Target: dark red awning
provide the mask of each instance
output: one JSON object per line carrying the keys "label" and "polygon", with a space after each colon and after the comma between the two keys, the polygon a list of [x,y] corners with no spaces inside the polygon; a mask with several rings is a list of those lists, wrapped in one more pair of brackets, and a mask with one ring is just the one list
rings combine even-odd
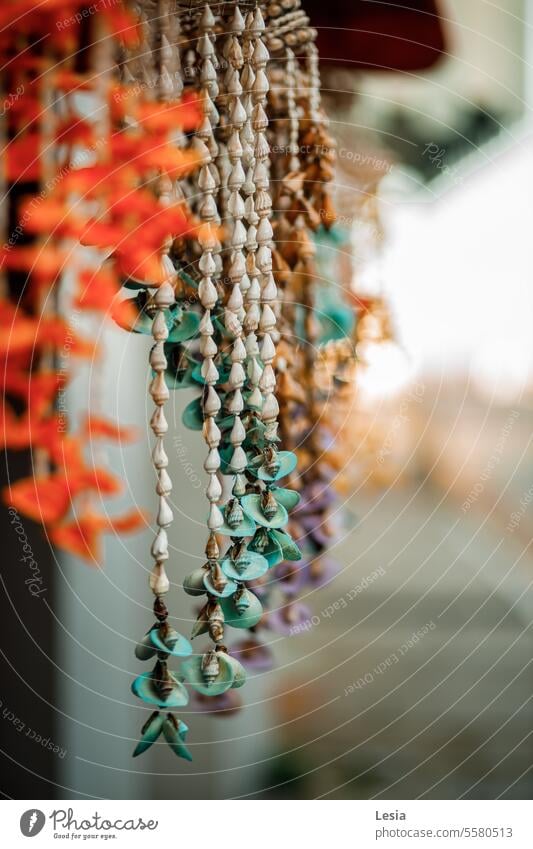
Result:
{"label": "dark red awning", "polygon": [[369,70],[396,71],[417,71],[428,68],[435,64],[446,48],[443,22],[439,14],[438,0],[304,0],[303,5],[309,16],[312,24],[319,31],[318,44],[322,63]]}

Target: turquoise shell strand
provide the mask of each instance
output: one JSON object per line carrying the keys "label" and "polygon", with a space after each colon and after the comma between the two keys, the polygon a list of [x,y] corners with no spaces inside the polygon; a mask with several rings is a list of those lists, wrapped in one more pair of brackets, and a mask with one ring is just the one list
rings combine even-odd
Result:
{"label": "turquoise shell strand", "polygon": [[156,622],[138,644],[135,653],[139,660],[146,661],[157,658],[153,670],[137,677],[132,684],[132,692],[146,703],[158,708],[143,726],[140,740],[134,752],[134,757],[142,754],[162,735],[174,751],[190,761],[191,757],[184,743],[186,726],[170,712],[164,715],[159,711],[186,706],[188,702],[188,692],[178,677],[168,669],[168,657],[186,657],[192,653],[192,647],[186,639],[171,627],[168,621],[168,611],[164,599],[170,585],[165,569],[165,563],[169,559],[167,529],[174,519],[168,500],[173,486],[167,472],[168,460],[163,443],[168,427],[164,412],[164,405],[170,396],[165,380],[167,362],[164,351],[164,344],[169,334],[166,318],[167,311],[175,304],[174,289],[170,282],[163,282],[154,294],[149,308],[153,313],[152,332],[154,343],[150,353],[150,365],[154,376],[148,389],[156,407],[149,423],[156,439],[152,455],[153,462],[157,475],[156,491],[159,501],[156,519],[158,530],[151,549],[154,565],[148,581],[155,597],[153,609]]}
{"label": "turquoise shell strand", "polygon": [[[156,519],[158,529],[151,548],[154,565],[149,578],[149,585],[155,597],[153,611],[156,622],[138,644],[135,653],[139,660],[147,661],[156,658],[154,669],[134,679],[132,692],[144,702],[157,708],[151,715],[141,730],[141,738],[134,751],[134,757],[143,754],[161,735],[175,753],[187,760],[193,760],[184,742],[188,728],[169,709],[186,706],[189,700],[188,693],[181,681],[168,667],[169,657],[187,657],[193,652],[190,643],[169,624],[167,607],[164,598],[171,586],[164,567],[169,558],[167,530],[173,520],[173,513],[168,500],[172,491],[172,483],[167,471],[168,459],[164,447],[164,438],[169,429],[163,407],[170,397],[165,377],[168,364],[165,352],[165,344],[169,336],[167,317],[176,300],[174,287],[175,271],[168,254],[172,241],[168,238],[162,250],[161,264],[165,280],[147,300],[146,313],[153,316],[151,329],[154,344],[148,357],[153,376],[148,390],[156,407],[149,422],[155,438],[152,459],[157,476],[156,489],[158,508]],[[167,0],[160,0],[160,16],[150,23],[159,27],[161,46],[159,53],[158,94],[163,101],[170,99],[176,94],[168,66],[172,66],[174,53],[169,46],[168,37],[170,5]],[[158,186],[159,202],[164,205],[172,201],[173,185],[166,175],[160,178]]]}
{"label": "turquoise shell strand", "polygon": [[[226,578],[220,567],[220,552],[217,536],[223,529],[225,518],[219,507],[223,489],[218,475],[221,464],[219,449],[222,434],[216,420],[223,406],[216,388],[220,377],[216,362],[220,360],[212,314],[218,304],[218,291],[213,278],[219,276],[220,270],[214,257],[219,247],[213,231],[220,218],[215,195],[220,177],[215,161],[219,149],[214,136],[214,129],[219,121],[219,113],[214,101],[219,93],[216,70],[213,63],[215,19],[207,5],[201,17],[197,50],[200,63],[200,78],[203,84],[204,120],[198,135],[204,143],[206,153],[199,179],[199,187],[203,195],[199,210],[200,216],[207,228],[200,238],[201,256],[199,262],[201,277],[198,293],[203,312],[200,328],[201,373],[204,383],[202,405],[204,438],[209,450],[204,466],[209,478],[206,493],[210,505],[207,523],[209,534],[206,550],[207,565],[189,576],[184,583],[185,590],[192,595],[207,595],[207,600],[193,628],[192,639],[207,632],[215,647],[188,659],[182,666],[186,682],[200,694],[215,696],[244,683],[244,671],[238,662],[229,656],[223,643],[225,618],[221,604],[222,597],[237,590],[236,584]],[[241,330],[239,318],[242,302],[238,285],[232,291],[224,315],[226,329],[234,334],[230,379],[233,383],[233,397],[229,402],[231,411],[241,412],[240,389],[244,380],[242,366],[245,353],[240,336]],[[239,450],[244,433],[241,428],[234,428],[233,462],[244,470],[247,458]],[[240,238],[236,228],[233,239]],[[232,160],[237,156],[234,144]]]}

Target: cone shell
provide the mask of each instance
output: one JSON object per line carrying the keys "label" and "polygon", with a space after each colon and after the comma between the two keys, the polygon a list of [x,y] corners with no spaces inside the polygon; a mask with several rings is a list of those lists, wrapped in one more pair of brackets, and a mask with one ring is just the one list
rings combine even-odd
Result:
{"label": "cone shell", "polygon": [[262,457],[257,458],[250,471],[260,479],[266,482],[274,482],[292,473],[296,467],[297,463],[297,456],[292,452],[286,451],[282,451],[277,453],[277,460],[279,463],[279,470],[274,474],[270,473],[264,463]]}
{"label": "cone shell", "polygon": [[[236,528],[230,527],[224,520],[224,524],[218,529],[218,533],[232,537],[238,537],[253,536],[255,532],[256,528],[255,522],[251,516],[247,515],[247,511],[244,515],[242,520]],[[221,511],[225,519],[225,506],[221,510]],[[243,500],[243,508],[244,506],[244,498]]]}
{"label": "cone shell", "polygon": [[[267,560],[261,555],[252,551],[246,551],[242,558],[235,560],[228,558],[222,561],[221,567],[227,577],[237,581],[248,581],[257,579],[263,576],[269,568]],[[248,565],[239,568],[239,561],[248,560]]]}
{"label": "cone shell", "polygon": [[180,320],[175,322],[170,330],[168,338],[168,342],[177,343],[190,339],[198,334],[200,321],[200,317],[195,313],[191,311],[187,311],[183,315]]}
{"label": "cone shell", "polygon": [[208,593],[216,597],[222,598],[231,596],[235,592],[237,588],[234,582],[229,580],[222,591],[217,590],[212,583],[210,572],[206,568],[201,568],[196,570],[184,579],[183,588],[187,594],[197,597]]}
{"label": "cone shell", "polygon": [[165,739],[171,748],[177,756],[183,758],[188,761],[192,761],[192,756],[184,742],[186,733],[188,729],[186,725],[169,714],[162,724],[162,728]]}
{"label": "cone shell", "polygon": [[242,664],[234,657],[230,655],[224,655],[225,660],[229,663],[233,670],[234,676],[232,686],[233,689],[237,689],[243,686],[246,681],[246,672]]}
{"label": "cone shell", "polygon": [[172,682],[172,688],[166,697],[155,689],[152,672],[147,672],[135,679],[131,687],[133,694],[148,704],[153,704],[160,708],[182,707],[188,704],[188,694],[185,688],[172,673],[168,673]]}
{"label": "cone shell", "polygon": [[142,661],[146,661],[154,657],[157,651],[151,640],[151,635],[152,629],[151,629],[136,646],[135,649],[135,656]]}
{"label": "cone shell", "polygon": [[224,613],[226,625],[235,628],[242,628],[246,629],[254,627],[258,624],[263,614],[263,608],[258,598],[250,590],[245,590],[248,607],[240,612],[235,600],[235,596],[221,601],[221,605]]}
{"label": "cone shell", "polygon": [[216,656],[219,667],[218,675],[209,683],[206,681],[202,667],[203,656],[195,656],[190,658],[182,664],[182,669],[186,682],[196,691],[209,696],[214,696],[222,694],[233,686],[235,675],[235,667],[229,662],[224,652],[217,652]]}
{"label": "cone shell", "polygon": [[289,518],[286,509],[280,503],[276,512],[271,518],[267,519],[264,515],[261,508],[261,495],[252,495],[243,496],[242,505],[246,513],[252,520],[258,524],[271,529],[276,529],[284,527],[288,522]]}
{"label": "cone shell", "polygon": [[283,506],[288,511],[292,510],[300,503],[301,497],[299,493],[293,490],[280,488],[272,488],[272,492],[277,502]]}
{"label": "cone shell", "polygon": [[141,738],[133,753],[133,757],[136,757],[140,755],[150,748],[160,735],[163,728],[164,718],[159,712],[154,712],[150,717],[143,727],[141,733]]}
{"label": "cone shell", "polygon": [[153,646],[160,652],[164,652],[170,655],[178,657],[185,657],[191,655],[193,650],[189,641],[166,623],[163,625],[152,629],[150,633],[150,639]]}
{"label": "cone shell", "polygon": [[[266,528],[259,528],[254,537],[248,544],[248,549],[252,551],[256,551],[266,559],[270,569],[284,560],[282,549],[280,544],[274,537],[274,531],[267,530]],[[263,546],[264,536],[266,536],[267,544]]]}
{"label": "cone shell", "polygon": [[275,529],[269,532],[269,534],[274,542],[281,547],[282,555],[284,560],[298,561],[302,559],[302,554],[297,544],[286,531]]}

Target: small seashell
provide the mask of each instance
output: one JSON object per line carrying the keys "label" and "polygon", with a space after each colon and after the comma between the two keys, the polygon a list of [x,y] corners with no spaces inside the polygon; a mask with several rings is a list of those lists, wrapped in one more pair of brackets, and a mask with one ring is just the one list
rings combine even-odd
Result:
{"label": "small seashell", "polygon": [[222,486],[216,474],[210,476],[208,485],[206,490],[206,494],[209,501],[214,502],[218,502],[222,494]]}
{"label": "small seashell", "polygon": [[[205,589],[209,595],[219,598],[229,597],[234,593],[237,587],[235,583],[231,580],[226,580],[221,589],[214,586],[211,575],[211,571],[207,570],[204,579],[204,585]],[[223,572],[221,576],[225,579]],[[217,567],[220,568],[217,563]]]}
{"label": "small seashell", "polygon": [[187,594],[195,597],[203,595],[207,592],[204,584],[204,580],[206,573],[206,568],[199,568],[183,579],[183,589]]}
{"label": "small seashell", "polygon": [[220,606],[218,603],[211,603],[209,609],[208,620],[209,630],[209,634],[214,643],[218,643],[222,642],[224,635],[224,615]]}
{"label": "small seashell", "polygon": [[216,652],[210,651],[202,656],[201,665],[201,671],[207,687],[210,687],[216,679],[220,671],[220,667]]}
{"label": "small seashell", "polygon": [[286,510],[282,505],[277,503],[273,495],[267,491],[261,495],[255,494],[246,495],[242,499],[242,507],[246,515],[256,522],[256,523],[265,527],[275,529],[284,527],[288,522],[289,518]]}
{"label": "small seashell", "polygon": [[160,596],[166,594],[170,588],[170,583],[165,570],[163,562],[157,562],[154,566],[149,578],[149,586],[155,596]]}
{"label": "small seashell", "polygon": [[247,483],[246,478],[243,474],[236,474],[235,479],[234,485],[232,489],[232,493],[235,497],[239,498],[246,493],[246,487]]}
{"label": "small seashell", "polygon": [[165,497],[160,495],[159,500],[159,507],[156,519],[156,521],[159,526],[164,528],[169,526],[173,520],[173,514],[171,509]]}
{"label": "small seashell", "polygon": [[248,459],[246,454],[244,450],[241,446],[237,446],[234,450],[229,464],[229,467],[231,471],[237,474],[241,474],[245,471],[247,467]]}
{"label": "small seashell", "polygon": [[222,593],[227,585],[227,581],[220,567],[220,564],[215,559],[210,565],[210,581],[212,585],[218,592]]}
{"label": "small seashell", "polygon": [[[255,521],[250,516],[243,514],[242,519],[238,525],[234,526],[230,526],[226,520],[223,524],[219,526],[218,531],[222,534],[232,537],[240,537],[253,536],[256,529]],[[221,511],[223,516],[225,515],[228,504]]]}
{"label": "small seashell", "polygon": [[277,428],[277,424],[276,420],[279,414],[279,404],[274,394],[270,394],[265,397],[262,407],[262,419],[266,422],[275,422]]}
{"label": "small seashell", "polygon": [[146,661],[155,656],[156,650],[151,641],[151,628],[135,648],[135,655],[138,660]]}
{"label": "small seashell", "polygon": [[231,551],[231,557],[223,560],[221,567],[227,576],[235,581],[248,581],[255,580],[263,576],[267,572],[269,567],[266,559],[259,553],[247,550],[244,545],[236,556]]}
{"label": "small seashell", "polygon": [[167,423],[163,408],[162,406],[157,406],[150,420],[150,426],[156,436],[161,436],[168,432],[168,428],[168,423]]}
{"label": "small seashell", "polygon": [[198,615],[197,619],[193,626],[191,630],[191,639],[195,639],[196,637],[205,633],[208,631],[208,602],[202,609]]}
{"label": "small seashell", "polygon": [[207,473],[212,474],[216,472],[220,468],[221,462],[220,456],[217,448],[212,448],[209,452],[207,457],[204,463],[204,468]]}
{"label": "small seashell", "polygon": [[263,467],[269,476],[275,478],[280,470],[281,466],[280,460],[274,447],[267,447],[264,451],[263,456],[264,460]]}
{"label": "small seashell", "polygon": [[[235,676],[235,670],[227,661],[227,655],[221,651],[216,652],[212,651],[202,656],[195,656],[184,661],[181,668],[186,682],[196,691],[207,696],[215,696],[220,695],[232,687]],[[209,683],[204,677],[204,664],[211,664]],[[218,667],[218,673],[213,678],[215,660]],[[214,655],[214,658],[209,658],[209,655]]]}
{"label": "small seashell", "polygon": [[149,749],[158,738],[163,729],[164,718],[158,711],[154,711],[143,726],[141,732],[141,739],[137,745],[133,753],[133,757],[137,757]]}
{"label": "small seashell", "polygon": [[278,504],[281,504],[288,511],[292,510],[300,503],[301,497],[299,493],[293,490],[280,488],[273,488],[272,492]]}
{"label": "small seashell", "polygon": [[[242,588],[235,596],[226,599],[222,599],[220,603],[224,613],[226,625],[232,627],[239,629],[247,629],[255,627],[259,622],[263,615],[263,608],[257,596],[249,590]],[[238,601],[239,607],[237,608],[235,600],[236,595],[239,595]]]}
{"label": "small seashell", "polygon": [[278,509],[278,505],[271,491],[266,489],[261,495],[261,509],[267,521],[271,521],[276,514]]}
{"label": "small seashell", "polygon": [[139,698],[147,703],[156,705],[161,708],[182,707],[188,703],[188,694],[186,690],[176,677],[166,669],[166,665],[158,661],[153,671],[145,673],[135,679],[132,685],[132,692]]}
{"label": "small seashell", "polygon": [[219,508],[217,504],[211,503],[207,523],[209,530],[214,531],[219,530],[223,526],[224,522],[224,517]]}
{"label": "small seashell", "polygon": [[274,532],[265,528],[259,528],[249,545],[249,550],[256,551],[264,557],[270,569],[282,562],[285,558],[280,544],[273,536]]}
{"label": "small seashell", "polygon": [[237,498],[231,499],[226,508],[225,515],[225,519],[230,528],[236,529],[242,521],[243,517],[243,510]]}
{"label": "small seashell", "polygon": [[179,757],[183,758],[188,761],[192,761],[192,756],[185,745],[184,741],[188,728],[184,723],[176,719],[170,712],[162,724],[162,729],[165,739],[175,754]]}
{"label": "small seashell", "polygon": [[242,539],[239,543],[236,543],[230,551],[230,559],[234,562],[236,570],[239,574],[248,568],[251,562],[251,558],[245,543]]}
{"label": "small seashell", "polygon": [[169,496],[172,491],[172,482],[168,474],[164,468],[160,468],[158,475],[158,479],[156,487],[156,493],[161,496]]}
{"label": "small seashell", "polygon": [[186,657],[192,654],[192,647],[188,640],[180,634],[171,626],[167,622],[163,622],[156,626],[149,632],[151,644],[160,652],[164,652],[170,655],[178,657]]}
{"label": "small seashell", "polygon": [[[274,482],[292,473],[297,465],[297,457],[293,452],[287,451],[276,452],[274,448],[268,447],[263,453],[263,455],[253,460],[251,466],[250,471],[254,474],[261,480],[268,482]],[[272,456],[275,456],[275,460],[271,463]],[[278,468],[275,472],[276,465]]]}
{"label": "small seashell", "polygon": [[168,559],[168,537],[164,528],[160,528],[151,546],[151,556],[158,562]]}
{"label": "small seashell", "polygon": [[168,609],[165,603],[161,597],[157,597],[154,599],[153,610],[154,614],[160,623],[168,618]]}
{"label": "small seashell", "polygon": [[256,532],[252,540],[249,544],[249,549],[257,552],[258,553],[263,554],[268,548],[270,544],[270,536],[268,531],[264,528],[260,527]]}
{"label": "small seashell", "polygon": [[161,405],[168,401],[170,395],[169,390],[166,384],[164,374],[163,372],[159,372],[153,379],[149,387],[149,391],[154,401],[157,405]]}
{"label": "small seashell", "polygon": [[286,531],[275,529],[269,532],[273,540],[277,544],[281,547],[283,558],[285,560],[294,561],[298,561],[302,559],[302,554],[297,544]]}
{"label": "small seashell", "polygon": [[237,591],[233,597],[234,606],[239,616],[243,615],[247,611],[250,606],[251,602],[250,593],[246,588],[242,587]]}
{"label": "small seashell", "polygon": [[216,536],[214,533],[211,533],[209,537],[208,541],[206,545],[206,557],[210,560],[218,560],[220,555],[220,551]]}
{"label": "small seashell", "polygon": [[233,672],[233,676],[232,689],[237,689],[243,686],[246,681],[246,672],[242,664],[236,658],[224,652],[224,659],[230,666]]}

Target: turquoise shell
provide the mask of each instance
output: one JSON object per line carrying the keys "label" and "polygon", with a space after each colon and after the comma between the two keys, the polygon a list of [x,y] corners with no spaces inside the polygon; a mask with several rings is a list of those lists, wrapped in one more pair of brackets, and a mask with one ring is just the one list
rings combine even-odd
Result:
{"label": "turquoise shell", "polygon": [[261,507],[261,496],[252,494],[243,497],[241,502],[246,514],[257,524],[270,529],[276,529],[284,527],[288,522],[289,518],[286,509],[280,504],[278,504],[278,509],[272,518],[269,521],[263,514]]}
{"label": "turquoise shell", "polygon": [[[247,405],[248,409],[253,410],[257,412],[261,412],[262,404],[261,407],[254,405],[249,404],[249,400],[248,400],[252,393],[251,392],[244,393],[244,395]],[[263,425],[263,430],[265,430],[267,426]]]}
{"label": "turquoise shell", "polygon": [[149,749],[158,738],[163,729],[164,717],[158,712],[154,712],[150,717],[143,727],[141,733],[141,738],[133,753],[133,757],[137,757]]}
{"label": "turquoise shell", "polygon": [[219,665],[219,672],[216,678],[211,682],[207,684],[202,671],[202,655],[192,657],[183,663],[182,669],[186,682],[194,689],[204,695],[211,696],[219,695],[225,692],[233,686],[235,671],[233,666],[228,662],[227,657],[223,652],[217,652],[217,658]]}
{"label": "turquoise shell", "polygon": [[255,448],[262,447],[264,439],[264,434],[266,430],[265,424],[256,418],[254,425],[247,429],[245,444],[253,446]]}
{"label": "turquoise shell", "polygon": [[235,583],[231,580],[228,581],[222,592],[216,590],[212,583],[211,579],[211,575],[207,572],[204,578],[204,585],[207,591],[212,595],[218,598],[225,598],[230,596],[236,591],[237,587]]}
{"label": "turquoise shell", "polygon": [[[255,536],[248,544],[248,549],[259,553],[266,559],[269,566],[271,568],[277,565],[285,559],[283,555],[281,544],[274,538],[274,531],[261,528],[257,531]],[[259,545],[258,536],[264,532],[268,537],[268,543],[266,547]]]}
{"label": "turquoise shell", "polygon": [[181,737],[185,740],[189,731],[189,728],[184,721],[177,719],[178,725],[178,732],[180,736]]}
{"label": "turquoise shell", "polygon": [[283,506],[288,511],[290,511],[296,507],[301,501],[301,497],[299,493],[293,490],[280,488],[272,488],[271,490],[277,502]]}
{"label": "turquoise shell", "polygon": [[[219,373],[219,377],[218,384],[222,384],[226,383],[229,377],[231,365],[221,364],[217,361],[217,369]],[[198,363],[194,368],[192,374],[193,379],[200,385],[204,385],[205,381],[201,373],[202,364]]]}
{"label": "turquoise shell", "polygon": [[195,431],[201,431],[204,423],[203,417],[201,400],[200,398],[196,398],[187,405],[183,411],[182,416],[182,423],[189,429]]}
{"label": "turquoise shell", "polygon": [[217,591],[212,584],[210,574],[204,567],[196,570],[184,579],[183,586],[185,592],[192,596],[199,596],[203,595],[207,592],[214,596],[222,598],[232,595],[237,589],[236,585],[233,581],[229,581],[222,592]]}
{"label": "turquoise shell", "polygon": [[183,733],[182,728],[185,724],[178,720],[178,729],[171,718],[167,717],[163,723],[163,734],[167,743],[176,755],[188,761],[192,761],[192,756],[190,752],[187,748],[184,742],[185,736],[187,730],[187,726],[185,726],[186,731]]}
{"label": "turquoise shell", "polygon": [[164,643],[160,636],[160,629],[158,625],[154,625],[137,645],[135,649],[135,656],[140,660],[145,661],[150,659],[158,652],[164,652],[170,655],[180,657],[184,657],[192,654],[192,647],[186,638],[169,626],[167,628],[167,636]]}
{"label": "turquoise shell", "polygon": [[135,656],[142,661],[146,661],[154,657],[157,651],[151,640],[151,628],[135,648]]}
{"label": "turquoise shell", "polygon": [[222,570],[227,577],[237,581],[248,581],[258,579],[267,572],[269,567],[266,558],[257,553],[252,551],[247,551],[241,560],[247,559],[249,564],[239,569],[239,560],[235,561],[230,558],[224,559],[221,563]]}
{"label": "turquoise shell", "polygon": [[235,604],[235,597],[224,599],[220,602],[224,615],[226,625],[236,628],[245,629],[255,627],[263,616],[263,608],[258,598],[249,590],[245,590],[249,603],[247,609],[240,613]]}
{"label": "turquoise shell", "polygon": [[167,698],[163,698],[161,694],[156,691],[152,677],[153,672],[147,672],[136,678],[133,682],[131,687],[133,694],[145,702],[161,708],[181,707],[188,704],[188,694],[185,688],[173,673],[169,673],[173,683],[173,687]]}
{"label": "turquoise shell", "polygon": [[266,482],[274,482],[293,472],[297,465],[297,457],[293,452],[285,451],[280,451],[277,455],[277,459],[280,465],[278,472],[274,475],[269,474],[266,470],[264,465],[262,456],[256,457],[252,463],[250,470],[256,477]]}
{"label": "turquoise shell", "polygon": [[[176,343],[188,340],[198,335],[200,318],[194,311],[185,311],[176,303],[165,312],[165,320],[169,334],[167,342]],[[141,294],[133,298],[127,299],[137,312],[138,316],[132,329],[136,333],[151,335],[152,331],[153,318],[144,309],[145,298]],[[130,329],[126,324],[118,324],[125,329]],[[136,283],[135,288],[146,289],[145,285],[139,287]]]}
{"label": "turquoise shell", "polygon": [[298,561],[302,559],[302,554],[298,546],[287,532],[280,530],[272,530],[269,533],[275,542],[281,547],[283,560]]}
{"label": "turquoise shell", "polygon": [[[253,536],[256,530],[255,522],[251,516],[247,515],[248,511],[243,515],[243,518],[239,525],[235,528],[230,527],[225,521],[217,532],[231,537],[240,537]],[[220,509],[224,517],[226,508],[225,506]]]}
{"label": "turquoise shell", "polygon": [[191,311],[187,311],[179,318],[175,317],[172,328],[169,328],[168,342],[175,343],[188,340],[196,336],[199,331],[200,319],[199,315]]}
{"label": "turquoise shell", "polygon": [[225,660],[229,663],[233,670],[234,676],[232,686],[233,689],[237,689],[241,687],[245,684],[246,680],[246,672],[242,664],[234,657],[230,655],[225,655]]}
{"label": "turquoise shell", "polygon": [[183,579],[183,589],[188,595],[195,596],[200,596],[205,594],[206,590],[204,582],[204,578],[206,574],[206,570],[202,568],[199,568]]}
{"label": "turquoise shell", "polygon": [[166,630],[166,635],[162,639],[160,627],[155,626],[150,633],[150,638],[151,642],[159,652],[164,652],[170,655],[178,657],[185,657],[191,655],[193,650],[191,645],[187,639],[181,635],[169,625]]}

